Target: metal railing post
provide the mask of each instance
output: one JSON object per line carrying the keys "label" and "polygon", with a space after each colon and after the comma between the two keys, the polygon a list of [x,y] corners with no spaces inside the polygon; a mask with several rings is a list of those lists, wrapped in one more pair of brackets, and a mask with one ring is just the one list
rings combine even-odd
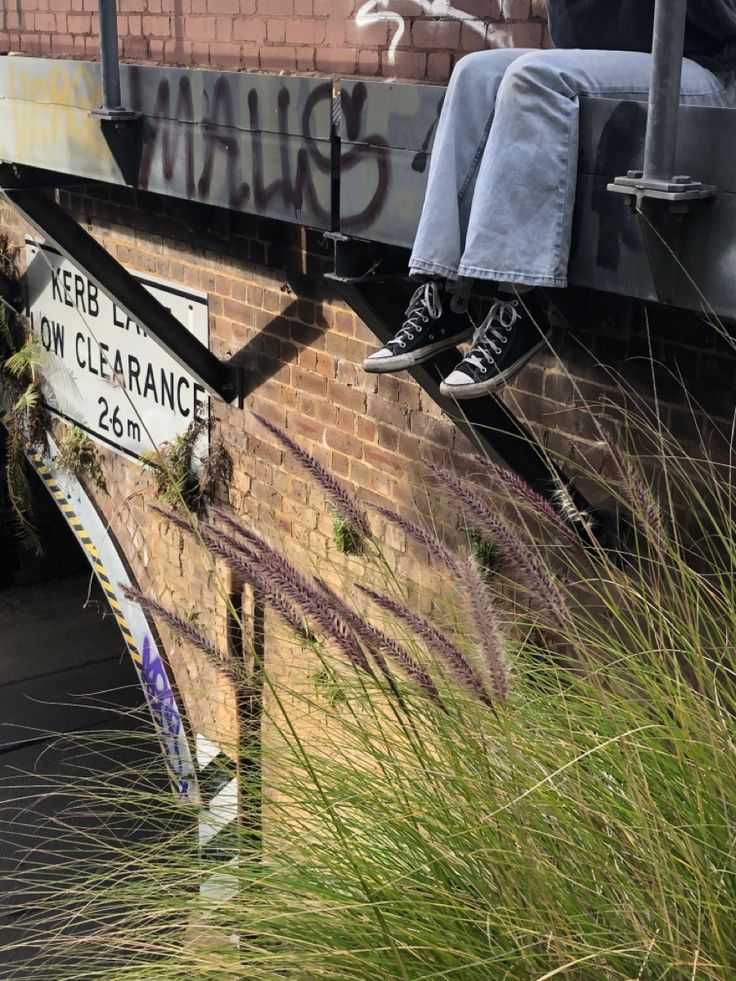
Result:
{"label": "metal railing post", "polygon": [[109,110],[122,108],[120,83],[117,17],[116,0],[98,0],[100,39],[101,73],[103,93],[103,110]]}
{"label": "metal railing post", "polygon": [[652,65],[644,155],[643,171],[630,170],[626,176],[617,177],[608,187],[609,191],[630,196],[639,204],[646,199],[665,201],[678,206],[686,206],[688,202],[710,198],[716,195],[716,188],[675,172],[683,58],[686,26],[687,0],[656,0],[654,11]]}
{"label": "metal railing post", "polygon": [[644,179],[670,181],[675,172],[675,163],[686,19],[687,0],[656,0],[653,33],[652,65],[643,175]]}
{"label": "metal railing post", "polygon": [[136,120],[139,114],[122,106],[119,59],[119,50],[116,0],[98,0],[100,40],[100,57],[103,103],[99,109],[92,110],[92,114],[102,120],[124,123]]}

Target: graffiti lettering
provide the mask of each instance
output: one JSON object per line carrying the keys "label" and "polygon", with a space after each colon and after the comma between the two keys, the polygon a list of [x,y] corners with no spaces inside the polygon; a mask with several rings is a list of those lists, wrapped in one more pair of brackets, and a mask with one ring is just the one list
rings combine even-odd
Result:
{"label": "graffiti lettering", "polygon": [[179,792],[184,798],[189,792],[189,780],[186,766],[179,751],[179,744],[183,736],[182,723],[173,691],[170,686],[162,659],[147,635],[144,640],[142,655],[141,677],[148,704],[157,726],[167,757],[174,767],[179,786]]}
{"label": "graffiti lettering", "polygon": [[[357,214],[341,214],[341,229],[356,232],[368,227],[380,213],[389,193],[391,174],[391,164],[387,149],[388,145],[385,139],[377,133],[364,138],[361,143],[342,153],[340,161],[341,172],[345,173],[356,166],[363,167],[368,159],[375,162],[377,180],[376,191],[367,205]],[[341,94],[341,108],[344,120],[346,134],[349,141],[357,140],[362,128],[362,123],[368,97],[366,86],[359,82],[353,88],[352,95],[344,88]]]}
{"label": "graffiti lettering", "polygon": [[[509,31],[498,27],[486,19],[481,18],[455,7],[450,0],[407,0],[419,8],[427,17],[449,19],[460,21],[472,31],[487,39],[495,47],[513,47],[512,37]],[[388,59],[390,64],[395,64],[397,51],[406,31],[405,19],[403,15],[389,8],[393,0],[366,0],[358,10],[355,22],[358,27],[364,27],[373,23],[382,22],[393,24],[394,30],[388,49]]]}
{"label": "graffiti lettering", "polygon": [[240,182],[240,147],[236,139],[234,130],[235,124],[231,93],[225,78],[221,76],[215,84],[212,113],[206,114],[202,122],[205,144],[205,156],[203,169],[198,184],[199,195],[204,199],[209,196],[216,151],[225,152],[227,163],[228,200],[231,207],[238,208],[247,200],[250,194],[249,185],[244,181]]}
{"label": "graffiti lettering", "polygon": [[[153,164],[153,157],[160,144],[162,176],[167,183],[171,182],[180,160],[180,140],[184,141],[185,190],[188,196],[192,197],[195,191],[194,168],[194,147],[192,130],[183,131],[181,127],[170,123],[170,88],[168,80],[159,84],[153,116],[166,118],[156,129],[148,133],[140,168],[140,183],[142,188],[146,189]],[[174,119],[194,123],[194,112],[190,80],[183,76],[179,81]]]}
{"label": "graffiti lettering", "polygon": [[[273,214],[330,227],[333,221],[332,178],[334,145],[328,138],[318,139],[315,135],[317,115],[321,108],[333,105],[333,87],[329,81],[315,86],[308,94],[297,120],[290,121],[292,94],[287,87],[273,88],[275,103],[263,104],[263,93],[254,87],[246,93],[247,123],[240,122],[240,79],[222,74],[217,78],[210,98],[205,91],[202,121],[197,120],[191,79],[187,76],[180,77],[174,101],[169,78],[160,79],[153,111],[148,116],[146,137],[138,175],[140,189],[180,194],[191,200],[241,210]],[[375,162],[376,190],[370,203],[357,214],[342,216],[352,229],[358,229],[379,212],[387,197],[391,166],[381,135],[368,137],[370,159]],[[343,107],[349,134],[360,133],[366,96],[357,86],[353,98],[343,96]],[[362,153],[348,151],[341,158],[342,170],[365,165],[365,149]],[[218,157],[224,161],[224,179],[217,181]],[[263,120],[275,119],[275,124]]]}

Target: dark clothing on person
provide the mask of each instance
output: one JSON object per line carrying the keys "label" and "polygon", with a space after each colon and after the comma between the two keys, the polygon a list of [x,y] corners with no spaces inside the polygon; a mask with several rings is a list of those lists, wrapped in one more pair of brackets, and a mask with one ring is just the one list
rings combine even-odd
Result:
{"label": "dark clothing on person", "polygon": [[[648,52],[652,51],[652,34],[655,0],[548,0],[548,19],[551,38],[556,47]],[[688,0],[684,55],[714,72],[727,71],[736,69],[736,10],[731,0]]]}

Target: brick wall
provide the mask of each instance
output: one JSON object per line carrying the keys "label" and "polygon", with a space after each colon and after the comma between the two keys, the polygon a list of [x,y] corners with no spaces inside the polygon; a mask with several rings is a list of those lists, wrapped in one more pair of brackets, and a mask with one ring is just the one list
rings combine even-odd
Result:
{"label": "brick wall", "polygon": [[[427,519],[452,539],[458,539],[457,512],[428,477],[423,461],[436,461],[465,473],[478,473],[471,444],[408,375],[366,375],[359,364],[377,343],[367,328],[333,293],[321,275],[328,263],[319,236],[299,228],[246,216],[231,215],[230,236],[192,231],[154,195],[110,188],[93,197],[63,195],[63,204],[126,266],[206,291],[209,297],[211,346],[218,356],[236,359],[246,367],[249,393],[244,410],[212,401],[213,418],[234,458],[235,475],[223,498],[261,534],[307,568],[329,569],[343,590],[365,576],[365,561],[336,551],[329,505],[323,493],[249,412],[254,410],[287,430],[363,502],[382,504],[416,520]],[[687,386],[694,414],[711,413],[710,430],[730,432],[728,398],[736,360],[730,344],[696,318],[633,306],[617,331],[611,326],[612,298],[600,297],[599,304],[555,332],[556,354],[543,353],[526,366],[503,397],[569,471],[585,460],[597,471],[605,470],[608,456],[600,441],[599,423],[615,426],[622,402],[650,405],[657,390],[661,423],[700,453],[678,375]],[[145,506],[153,487],[145,471],[120,456],[103,450],[103,465],[111,497],[96,497],[143,588],[177,609],[200,611],[203,625],[226,644],[226,595],[234,586],[224,567],[213,566],[196,546],[173,533]],[[235,737],[232,694],[209,663],[164,632],[164,643],[193,728],[223,742]],[[374,513],[373,524],[389,565],[407,586],[412,601],[427,609],[447,590],[443,573],[416,544]],[[285,633],[269,613],[267,658],[274,672],[291,684],[309,674],[309,657],[286,640]],[[26,230],[6,205],[0,215],[20,248]],[[582,487],[598,502],[601,493],[589,479]]]}
{"label": "brick wall", "polygon": [[[540,47],[544,40],[544,19],[529,0],[304,0],[118,0],[121,52],[123,59],[174,65],[195,65],[231,69],[393,77],[445,82],[459,54],[493,46]],[[58,57],[94,59],[98,57],[97,0],[24,0],[19,4],[4,3],[0,16],[0,49]]]}

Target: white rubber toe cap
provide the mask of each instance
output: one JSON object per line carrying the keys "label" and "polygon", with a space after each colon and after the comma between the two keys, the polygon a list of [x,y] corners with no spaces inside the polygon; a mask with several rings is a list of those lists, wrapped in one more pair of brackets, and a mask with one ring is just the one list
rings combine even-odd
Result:
{"label": "white rubber toe cap", "polygon": [[384,347],[367,357],[363,362],[363,370],[370,372],[379,372],[396,370],[396,355],[393,354],[390,349]]}
{"label": "white rubber toe cap", "polygon": [[393,355],[390,349],[384,347],[370,355],[366,360],[369,362],[375,362],[391,358]]}
{"label": "white rubber toe cap", "polygon": [[446,388],[461,388],[465,386],[474,384],[474,379],[463,371],[455,369],[447,376],[443,383]]}

